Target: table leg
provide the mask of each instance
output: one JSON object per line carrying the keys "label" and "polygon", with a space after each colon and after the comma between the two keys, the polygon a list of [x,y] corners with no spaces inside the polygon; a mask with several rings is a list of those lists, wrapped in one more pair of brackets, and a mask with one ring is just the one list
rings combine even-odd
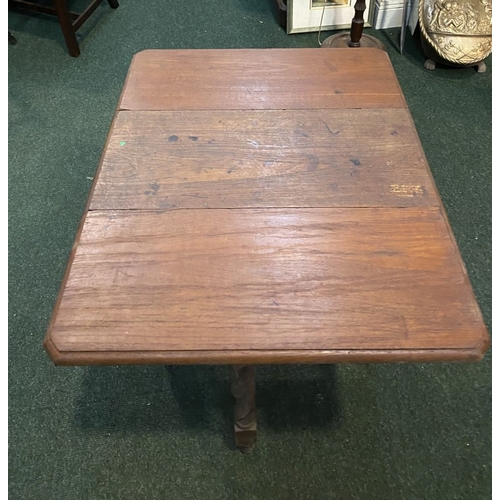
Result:
{"label": "table leg", "polygon": [[232,393],[236,400],[236,404],[234,410],[234,417],[235,421],[234,426],[236,446],[244,453],[250,453],[256,443],[256,435],[257,427],[255,397],[255,386],[254,367],[250,365],[234,365],[231,367],[233,376],[232,387]]}

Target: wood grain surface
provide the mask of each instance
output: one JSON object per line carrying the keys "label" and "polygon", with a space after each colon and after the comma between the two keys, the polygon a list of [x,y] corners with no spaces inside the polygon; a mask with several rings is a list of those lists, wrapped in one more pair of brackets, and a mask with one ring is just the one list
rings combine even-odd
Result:
{"label": "wood grain surface", "polygon": [[118,112],[91,204],[91,209],[151,209],[200,208],[382,206],[439,206],[439,200],[408,111],[404,109],[383,109],[325,110],[207,111]]}
{"label": "wood grain surface", "polygon": [[485,337],[484,342],[471,349],[418,349],[324,350],[246,350],[198,351],[176,351],[172,350],[162,351],[58,351],[49,335],[44,338],[44,346],[54,363],[59,366],[118,365],[163,365],[170,364],[181,365],[249,363],[254,364],[292,364],[370,363],[411,362],[417,363],[436,362],[475,362],[481,360],[489,346],[489,338]]}
{"label": "wood grain surface", "polygon": [[249,49],[241,50],[151,50],[134,56],[43,345],[56,364],[203,364],[471,361],[480,360],[490,344],[488,335],[401,90],[386,53],[375,49]]}
{"label": "wood grain surface", "polygon": [[240,49],[218,50],[147,50],[134,55],[118,109],[125,110],[270,109],[358,108],[405,107],[405,103],[387,53],[376,49],[357,48],[355,52],[350,49],[307,48],[303,49]]}
{"label": "wood grain surface", "polygon": [[101,211],[89,213],[50,336],[59,352],[196,351],[268,350],[273,351],[316,350],[460,349],[477,350],[485,341],[485,329],[467,277],[439,209],[283,209],[143,211]]}

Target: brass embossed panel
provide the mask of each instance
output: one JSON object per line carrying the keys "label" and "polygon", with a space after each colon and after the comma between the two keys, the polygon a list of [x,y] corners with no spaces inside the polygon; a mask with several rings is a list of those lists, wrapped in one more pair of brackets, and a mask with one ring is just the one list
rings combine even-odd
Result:
{"label": "brass embossed panel", "polygon": [[421,0],[419,10],[419,19],[423,35],[426,40],[438,54],[442,58],[454,64],[472,65],[485,59],[492,52],[492,7],[491,0]]}

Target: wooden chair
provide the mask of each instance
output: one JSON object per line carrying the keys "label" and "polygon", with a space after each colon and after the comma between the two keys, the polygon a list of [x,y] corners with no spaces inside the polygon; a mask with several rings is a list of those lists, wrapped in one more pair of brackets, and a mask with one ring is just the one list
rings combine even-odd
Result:
{"label": "wooden chair", "polygon": [[[80,50],[76,36],[76,32],[97,8],[103,0],[93,0],[83,12],[79,13],[68,10],[67,4],[66,0],[52,0],[54,5],[53,7],[23,0],[9,0],[8,4],[10,9],[26,13],[39,13],[57,16],[62,30],[69,53],[72,57],[76,57],[80,55]],[[108,0],[110,7],[116,9],[119,5],[117,0]]]}

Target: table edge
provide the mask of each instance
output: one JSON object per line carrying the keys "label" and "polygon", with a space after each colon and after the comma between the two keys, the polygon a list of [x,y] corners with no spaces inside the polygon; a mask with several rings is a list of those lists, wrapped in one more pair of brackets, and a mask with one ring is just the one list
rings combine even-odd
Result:
{"label": "table edge", "polygon": [[157,364],[190,365],[233,364],[321,364],[344,363],[387,363],[399,362],[403,363],[412,362],[420,363],[431,362],[476,362],[482,359],[490,346],[490,339],[485,329],[481,340],[475,348],[431,349],[397,349],[393,350],[383,349],[345,350],[254,350],[224,351],[220,350],[208,351],[133,351],[111,352],[81,351],[63,352],[58,350],[48,332],[44,340],[44,348],[55,365],[62,366],[117,365],[152,365]]}
{"label": "table edge", "polygon": [[[128,87],[131,79],[132,74],[139,60],[148,57],[153,53],[166,52],[178,53],[181,52],[187,53],[202,52],[230,52],[234,51],[245,52],[259,52],[263,51],[270,52],[303,51],[317,51],[318,47],[268,47],[262,48],[250,47],[242,48],[233,47],[229,48],[196,48],[174,49],[157,49],[149,48],[138,51],[132,56],[115,111],[155,111],[150,109],[140,109],[124,105]],[[399,91],[400,104],[394,107],[408,109],[408,105],[389,55],[386,51],[373,47],[361,47],[355,50],[362,52],[370,51],[385,59],[388,63],[388,66],[397,84]],[[352,52],[351,48],[343,48],[319,47],[326,54],[326,52],[339,51]],[[251,108],[231,108],[226,109],[240,109],[245,110]],[[308,108],[286,108],[289,109],[310,109]],[[275,109],[273,108],[254,108],[257,109]],[[348,108],[352,110],[357,108]],[[212,110],[210,107],[206,109]],[[201,110],[206,108],[199,108]]]}

